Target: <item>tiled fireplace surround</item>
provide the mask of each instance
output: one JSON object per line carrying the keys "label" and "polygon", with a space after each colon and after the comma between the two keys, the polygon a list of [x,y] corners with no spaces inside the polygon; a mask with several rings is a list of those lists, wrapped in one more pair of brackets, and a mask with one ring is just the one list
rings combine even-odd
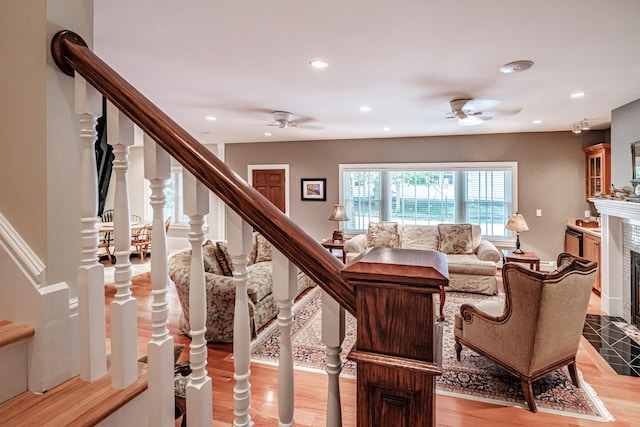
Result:
{"label": "tiled fireplace surround", "polygon": [[601,308],[607,315],[622,317],[627,323],[631,323],[631,282],[630,277],[631,273],[630,256],[630,251],[640,252],[640,203],[622,201],[607,199],[591,199],[601,217],[601,261],[600,265],[602,277]]}

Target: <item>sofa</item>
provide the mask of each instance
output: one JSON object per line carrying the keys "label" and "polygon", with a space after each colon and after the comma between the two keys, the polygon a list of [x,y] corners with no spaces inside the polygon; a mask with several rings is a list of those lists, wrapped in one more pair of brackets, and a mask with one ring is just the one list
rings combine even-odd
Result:
{"label": "sofa", "polygon": [[447,290],[477,293],[492,295],[497,293],[497,263],[501,258],[500,253],[492,242],[482,239],[481,226],[469,224],[407,225],[401,225],[395,222],[371,222],[366,234],[359,234],[346,241],[344,247],[345,261],[348,265],[361,253],[371,247],[384,247],[431,250],[440,251],[447,255],[449,274],[449,284]]}
{"label": "sofa", "polygon": [[[233,275],[233,264],[227,248],[227,243],[223,241],[214,242],[207,239],[203,246],[203,259],[205,275],[207,317],[205,339],[209,342],[219,342],[228,343],[233,341],[235,298],[235,287]],[[253,232],[253,248],[249,256],[248,268],[249,274],[247,288],[251,331],[252,337],[256,337],[258,330],[278,314],[277,304],[272,292],[272,282],[273,274],[271,253],[272,249],[271,244],[259,233]],[[190,336],[189,309],[189,283],[191,256],[191,250],[185,250],[172,255],[169,261],[169,276],[176,288],[181,308],[179,327],[181,333]],[[297,296],[307,289],[317,285],[310,278],[300,271],[297,277]]]}

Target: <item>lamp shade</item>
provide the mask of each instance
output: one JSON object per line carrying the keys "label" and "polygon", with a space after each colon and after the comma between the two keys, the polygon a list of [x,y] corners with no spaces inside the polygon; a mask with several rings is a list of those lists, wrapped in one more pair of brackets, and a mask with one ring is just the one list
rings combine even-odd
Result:
{"label": "lamp shade", "polygon": [[334,221],[348,221],[349,219],[346,213],[345,209],[343,205],[336,204],[330,217],[329,216],[329,220]]}
{"label": "lamp shade", "polygon": [[506,229],[518,232],[528,231],[529,229],[523,216],[518,213],[514,213],[510,218],[506,225]]}

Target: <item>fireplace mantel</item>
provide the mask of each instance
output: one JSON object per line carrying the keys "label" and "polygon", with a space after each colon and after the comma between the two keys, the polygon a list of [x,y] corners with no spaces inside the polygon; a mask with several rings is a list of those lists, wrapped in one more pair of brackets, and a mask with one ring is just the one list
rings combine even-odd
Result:
{"label": "fireplace mantel", "polygon": [[598,212],[602,215],[608,215],[633,220],[640,221],[640,203],[609,199],[592,198],[589,200],[593,202]]}
{"label": "fireplace mantel", "polygon": [[624,231],[630,228],[639,231],[633,235],[640,235],[640,203],[610,199],[590,198],[600,215],[601,229],[601,256],[600,260],[601,280],[601,307],[603,312],[612,316],[623,317],[626,321],[630,321],[630,284],[629,271],[631,242],[630,244],[629,233]]}

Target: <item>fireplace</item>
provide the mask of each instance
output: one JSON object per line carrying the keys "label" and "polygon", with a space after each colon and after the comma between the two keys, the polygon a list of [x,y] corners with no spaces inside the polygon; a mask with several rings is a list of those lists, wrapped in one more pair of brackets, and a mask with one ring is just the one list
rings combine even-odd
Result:
{"label": "fireplace", "polygon": [[640,253],[634,251],[630,251],[631,257],[630,263],[631,265],[631,275],[630,279],[631,285],[631,323],[640,329],[640,303],[639,299],[640,289]]}

